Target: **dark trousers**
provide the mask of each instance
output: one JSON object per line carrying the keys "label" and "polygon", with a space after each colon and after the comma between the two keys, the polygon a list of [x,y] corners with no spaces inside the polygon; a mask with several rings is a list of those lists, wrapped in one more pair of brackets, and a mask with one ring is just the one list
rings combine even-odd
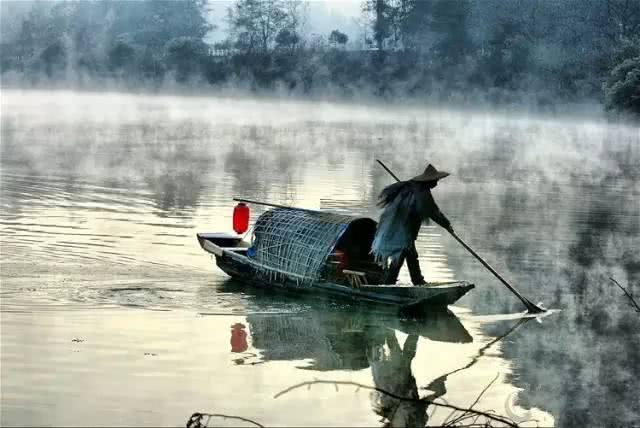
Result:
{"label": "dark trousers", "polygon": [[422,275],[418,259],[418,254],[414,244],[410,248],[404,251],[398,260],[387,269],[387,274],[385,284],[395,284],[397,280],[400,270],[406,258],[407,265],[410,273],[411,280],[414,285],[424,284],[424,279]]}

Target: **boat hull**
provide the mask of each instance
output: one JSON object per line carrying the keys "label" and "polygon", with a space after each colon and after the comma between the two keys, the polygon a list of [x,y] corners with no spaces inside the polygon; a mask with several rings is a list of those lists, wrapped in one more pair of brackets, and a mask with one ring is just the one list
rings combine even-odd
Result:
{"label": "boat hull", "polygon": [[232,236],[221,234],[197,234],[199,242],[204,250],[214,255],[219,268],[228,275],[256,287],[283,290],[293,293],[323,295],[356,302],[383,305],[401,312],[415,315],[444,310],[474,288],[473,284],[463,281],[427,284],[423,286],[401,285],[369,285],[351,286],[320,280],[310,283],[295,276],[280,272],[272,272],[266,267],[259,265],[246,255],[247,244]]}

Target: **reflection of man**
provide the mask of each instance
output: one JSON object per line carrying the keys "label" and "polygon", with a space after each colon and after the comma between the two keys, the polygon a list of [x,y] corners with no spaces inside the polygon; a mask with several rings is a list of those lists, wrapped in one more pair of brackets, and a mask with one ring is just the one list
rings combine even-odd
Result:
{"label": "reflection of man", "polygon": [[425,283],[420,268],[415,243],[422,223],[431,219],[447,230],[453,231],[450,222],[439,209],[432,196],[431,189],[435,188],[439,180],[449,175],[449,173],[437,170],[430,163],[423,173],[407,181],[398,182],[386,187],[380,194],[379,205],[384,207],[372,246],[372,251],[377,261],[383,265],[387,270],[386,284],[395,284],[402,265],[406,259],[413,285],[420,285]]}
{"label": "reflection of man", "polygon": [[[425,426],[428,418],[426,412],[427,402],[420,400],[416,382],[411,370],[411,364],[416,352],[418,335],[409,335],[401,349],[393,330],[389,330],[378,334],[373,339],[368,349],[368,354],[375,386],[379,389],[394,395],[395,397],[381,392],[375,392],[376,401],[373,406],[375,412],[386,419],[385,426],[394,427],[402,426],[421,427]],[[385,343],[389,349],[389,353],[385,354]],[[402,397],[407,400],[395,398]]]}

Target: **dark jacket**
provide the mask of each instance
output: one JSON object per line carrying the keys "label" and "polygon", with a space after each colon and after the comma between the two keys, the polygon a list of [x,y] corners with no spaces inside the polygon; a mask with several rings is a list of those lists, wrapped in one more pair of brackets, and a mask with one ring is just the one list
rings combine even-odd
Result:
{"label": "dark jacket", "polygon": [[[414,243],[417,238],[421,225],[431,219],[446,229],[450,229],[450,222],[442,213],[434,200],[430,190],[424,183],[408,181],[394,183],[382,190],[378,204],[384,208],[372,246],[372,252],[379,263],[388,270],[387,283],[395,283],[400,268],[406,257],[408,263],[413,284],[422,284],[424,280],[421,274],[418,261],[418,256]],[[386,263],[391,259],[391,267]]]}
{"label": "dark jacket", "polygon": [[435,201],[430,190],[424,184],[413,182],[411,182],[414,188],[414,191],[416,195],[416,212],[411,216],[412,220],[412,231],[414,231],[415,229],[414,240],[416,239],[421,225],[423,223],[427,223],[430,218],[445,229],[450,229],[450,222],[440,210]]}

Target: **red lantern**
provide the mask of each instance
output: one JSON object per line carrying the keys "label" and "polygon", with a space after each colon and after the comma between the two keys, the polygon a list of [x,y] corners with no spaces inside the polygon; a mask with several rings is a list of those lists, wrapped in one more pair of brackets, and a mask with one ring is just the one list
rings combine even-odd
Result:
{"label": "red lantern", "polygon": [[240,202],[235,206],[233,214],[233,228],[236,233],[241,234],[248,230],[250,211],[249,207],[244,203]]}

